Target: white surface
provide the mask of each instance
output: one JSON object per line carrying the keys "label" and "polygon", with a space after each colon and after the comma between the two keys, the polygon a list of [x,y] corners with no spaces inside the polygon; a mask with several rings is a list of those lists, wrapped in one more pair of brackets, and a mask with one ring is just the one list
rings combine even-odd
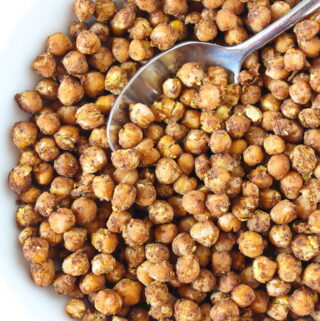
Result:
{"label": "white surface", "polygon": [[32,73],[30,65],[35,56],[43,51],[45,38],[51,33],[58,31],[66,31],[70,22],[74,19],[71,9],[72,0],[18,0],[10,1],[2,0],[1,4],[0,33],[0,117],[1,121],[0,132],[0,145],[1,151],[0,162],[1,170],[0,197],[1,203],[0,224],[1,228],[0,233],[0,302],[1,320],[12,321],[22,320],[27,321],[61,321],[70,320],[64,313],[63,309],[66,299],[55,295],[52,290],[35,287],[29,276],[29,268],[23,259],[17,241],[18,232],[15,226],[15,198],[9,190],[7,184],[7,174],[16,161],[16,149],[11,145],[10,136],[10,129],[13,123],[27,117],[18,108],[13,99],[15,93],[28,89],[33,88],[36,79]]}

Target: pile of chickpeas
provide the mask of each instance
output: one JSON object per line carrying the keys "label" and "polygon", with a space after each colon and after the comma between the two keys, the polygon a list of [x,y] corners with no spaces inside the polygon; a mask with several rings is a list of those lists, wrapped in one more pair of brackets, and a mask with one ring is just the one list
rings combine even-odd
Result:
{"label": "pile of chickpeas", "polygon": [[167,50],[179,42],[190,39],[233,45],[240,43],[286,13],[299,1],[291,0],[127,0],[119,11],[112,0],[75,0],[73,9],[78,20],[71,23],[68,35],[58,31],[47,38],[45,51],[32,62],[32,68],[41,78],[33,89],[17,94],[15,98],[20,108],[30,114],[30,120],[16,122],[12,129],[13,142],[20,152],[18,163],[9,173],[9,185],[18,198],[16,221],[21,231],[19,239],[26,260],[30,261],[32,279],[37,286],[51,286],[55,293],[70,297],[65,309],[70,317],[87,321],[245,321],[320,320],[320,161],[320,13],[315,13],[245,60],[238,84],[230,83],[228,71],[218,66],[203,67],[196,62],[187,62],[170,78],[164,81],[162,94],[150,107],[138,102],[128,106],[130,122],[123,125],[118,134],[120,149],[112,153],[107,140],[105,123],[116,97],[140,66],[160,51]]}

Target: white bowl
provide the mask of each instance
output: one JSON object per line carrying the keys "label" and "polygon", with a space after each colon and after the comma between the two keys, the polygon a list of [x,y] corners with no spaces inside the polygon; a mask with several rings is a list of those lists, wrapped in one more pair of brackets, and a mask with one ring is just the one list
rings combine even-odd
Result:
{"label": "white bowl", "polygon": [[14,100],[15,93],[34,88],[36,78],[31,69],[31,63],[35,57],[43,51],[45,42],[47,36],[57,31],[66,32],[71,21],[75,20],[72,11],[73,0],[16,0],[7,6],[2,3],[2,16],[7,14],[7,19],[16,19],[19,5],[30,6],[21,19],[14,21],[15,27],[11,31],[7,24],[1,31],[2,36],[8,36],[8,41],[6,45],[0,43],[0,114],[1,124],[0,128],[1,146],[0,166],[1,180],[0,190],[1,206],[0,221],[1,225],[0,240],[0,302],[1,320],[16,321],[20,320],[27,321],[58,321],[70,320],[64,311],[64,306],[67,301],[66,297],[62,297],[55,294],[51,288],[40,288],[34,285],[29,274],[29,264],[25,262],[17,238],[19,232],[15,224],[16,198],[9,189],[7,182],[7,174],[17,161],[17,149],[11,144],[10,131],[14,122],[27,118],[29,116],[20,110]]}

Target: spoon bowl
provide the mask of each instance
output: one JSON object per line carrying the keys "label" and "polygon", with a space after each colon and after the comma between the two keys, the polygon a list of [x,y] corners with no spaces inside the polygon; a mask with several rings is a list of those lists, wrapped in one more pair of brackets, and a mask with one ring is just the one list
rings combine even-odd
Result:
{"label": "spoon bowl", "polygon": [[320,0],[303,0],[285,15],[268,27],[241,44],[231,47],[225,47],[215,44],[196,41],[183,42],[164,52],[156,56],[138,70],[123,89],[111,109],[107,125],[107,132],[108,140],[111,150],[114,151],[120,148],[118,141],[118,133],[122,126],[129,121],[128,106],[135,103],[142,103],[148,105],[152,104],[159,96],[162,92],[162,83],[167,79],[173,76],[183,64],[191,61],[195,61],[199,63],[205,68],[212,66],[219,66],[229,71],[233,82],[237,83],[242,63],[247,56],[261,47],[292,26],[301,19],[320,7]]}

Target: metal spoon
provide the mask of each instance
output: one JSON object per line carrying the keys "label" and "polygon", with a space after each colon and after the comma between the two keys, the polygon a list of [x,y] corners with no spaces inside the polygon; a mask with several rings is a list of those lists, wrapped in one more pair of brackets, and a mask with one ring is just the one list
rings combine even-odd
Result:
{"label": "metal spoon", "polygon": [[246,41],[238,45],[231,47],[223,47],[215,44],[195,41],[184,42],[175,46],[169,50],[158,55],[152,59],[142,67],[138,71],[130,80],[119,95],[110,112],[109,119],[107,125],[107,134],[110,147],[112,151],[119,149],[118,140],[118,133],[123,124],[129,121],[128,114],[128,105],[134,103],[142,103],[149,105],[155,101],[162,92],[162,85],[163,81],[173,75],[185,62],[196,61],[204,66],[217,65],[225,68],[233,73],[234,82],[237,82],[242,63],[247,56],[260,48],[267,43],[292,26],[301,19],[320,7],[320,0],[303,0],[285,15],[262,31],[256,34]]}

